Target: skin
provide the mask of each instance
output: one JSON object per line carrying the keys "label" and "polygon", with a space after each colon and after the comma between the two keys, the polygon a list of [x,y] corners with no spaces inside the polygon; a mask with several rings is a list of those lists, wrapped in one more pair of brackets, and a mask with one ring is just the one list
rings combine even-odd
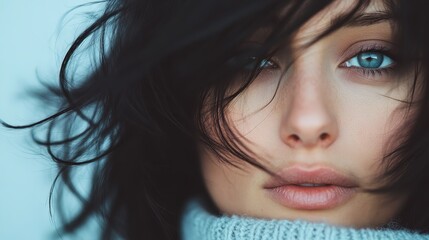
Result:
{"label": "skin", "polygon": [[[391,47],[391,25],[388,21],[366,26],[355,26],[342,28],[308,48],[299,50],[297,46],[294,51],[295,61],[287,70],[288,56],[280,50],[270,61],[277,67],[267,67],[243,93],[235,99],[226,112],[230,124],[256,155],[256,159],[274,172],[292,166],[310,170],[322,167],[333,169],[358,183],[358,192],[348,201],[329,209],[306,210],[289,208],[282,205],[269,196],[263,186],[271,179],[271,175],[236,158],[228,159],[240,166],[237,168],[220,161],[216,155],[202,146],[200,155],[204,180],[209,193],[215,204],[222,213],[243,215],[260,218],[291,219],[299,219],[353,227],[374,227],[382,225],[394,218],[405,200],[405,196],[369,193],[362,191],[382,185],[374,179],[383,172],[382,161],[384,155],[398,143],[394,141],[398,129],[402,127],[408,117],[405,105],[398,100],[408,100],[411,82],[409,76],[396,74],[391,71],[366,75],[360,68],[346,67],[345,63],[355,57],[360,49],[373,45]],[[296,46],[310,38],[327,27],[333,17],[350,7],[350,0],[335,3],[317,15],[301,28],[294,39]],[[371,4],[364,12],[382,11],[384,7],[377,2]],[[280,84],[273,100],[272,98],[280,78]]]}

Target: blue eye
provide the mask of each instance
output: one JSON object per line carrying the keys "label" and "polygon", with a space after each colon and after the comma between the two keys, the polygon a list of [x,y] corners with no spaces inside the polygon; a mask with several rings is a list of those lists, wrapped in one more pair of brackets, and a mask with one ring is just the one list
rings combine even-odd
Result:
{"label": "blue eye", "polygon": [[373,51],[369,51],[367,52],[363,52],[358,54],[344,63],[346,67],[364,68],[367,69],[382,69],[390,67],[394,64],[394,62],[390,57],[385,54],[379,52]]}
{"label": "blue eye", "polygon": [[268,59],[264,59],[259,63],[258,68],[263,69],[268,69],[266,68],[271,69],[279,67],[277,65],[277,64],[272,61],[273,60]]}
{"label": "blue eye", "polygon": [[261,60],[258,63],[256,57],[251,57],[250,60],[249,64],[246,65],[244,69],[249,70],[249,71],[254,69],[256,66],[256,68],[261,70],[268,69],[275,69],[279,67],[273,60],[269,59],[266,58]]}

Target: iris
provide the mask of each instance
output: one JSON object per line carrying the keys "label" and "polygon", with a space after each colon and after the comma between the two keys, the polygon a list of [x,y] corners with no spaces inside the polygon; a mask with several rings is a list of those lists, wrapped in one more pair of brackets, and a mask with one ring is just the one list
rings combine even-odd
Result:
{"label": "iris", "polygon": [[380,53],[374,52],[363,52],[365,53],[360,53],[357,57],[358,62],[361,67],[368,68],[379,68],[382,64],[384,59],[384,55]]}

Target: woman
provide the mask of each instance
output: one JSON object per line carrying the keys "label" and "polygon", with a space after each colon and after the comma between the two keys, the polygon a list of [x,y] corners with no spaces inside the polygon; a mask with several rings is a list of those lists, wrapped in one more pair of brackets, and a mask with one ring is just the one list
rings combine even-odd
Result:
{"label": "woman", "polygon": [[[386,0],[372,1],[288,1],[284,0],[246,1],[150,1],[106,1],[106,10],[72,45],[62,64],[60,82],[63,104],[58,113],[31,126],[49,123],[46,139],[37,141],[46,146],[59,167],[62,181],[83,203],[82,212],[64,224],[64,232],[76,232],[93,214],[101,218],[103,230],[100,238],[149,239],[296,239],[318,237],[322,239],[428,239],[429,225],[428,193],[424,189],[429,181],[426,159],[429,133],[426,125],[429,117],[427,80],[428,34],[426,30],[428,4],[423,1]],[[86,78],[76,83],[71,80],[76,78],[69,67],[77,51],[92,35],[99,38],[99,64]],[[73,185],[72,173],[77,167],[97,163],[93,177],[93,185],[88,197],[83,197]],[[54,136],[59,128],[63,136]],[[85,129],[77,128],[84,122]]]}

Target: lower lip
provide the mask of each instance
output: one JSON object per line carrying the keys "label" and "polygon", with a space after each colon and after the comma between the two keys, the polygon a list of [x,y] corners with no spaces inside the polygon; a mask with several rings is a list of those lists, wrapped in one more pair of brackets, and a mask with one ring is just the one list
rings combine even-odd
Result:
{"label": "lower lip", "polygon": [[270,196],[282,205],[289,208],[304,210],[317,210],[333,208],[338,206],[344,203],[354,196],[356,191],[355,188],[341,187],[342,186],[333,185],[314,187],[306,187],[295,185],[284,185],[282,186],[268,189]]}

